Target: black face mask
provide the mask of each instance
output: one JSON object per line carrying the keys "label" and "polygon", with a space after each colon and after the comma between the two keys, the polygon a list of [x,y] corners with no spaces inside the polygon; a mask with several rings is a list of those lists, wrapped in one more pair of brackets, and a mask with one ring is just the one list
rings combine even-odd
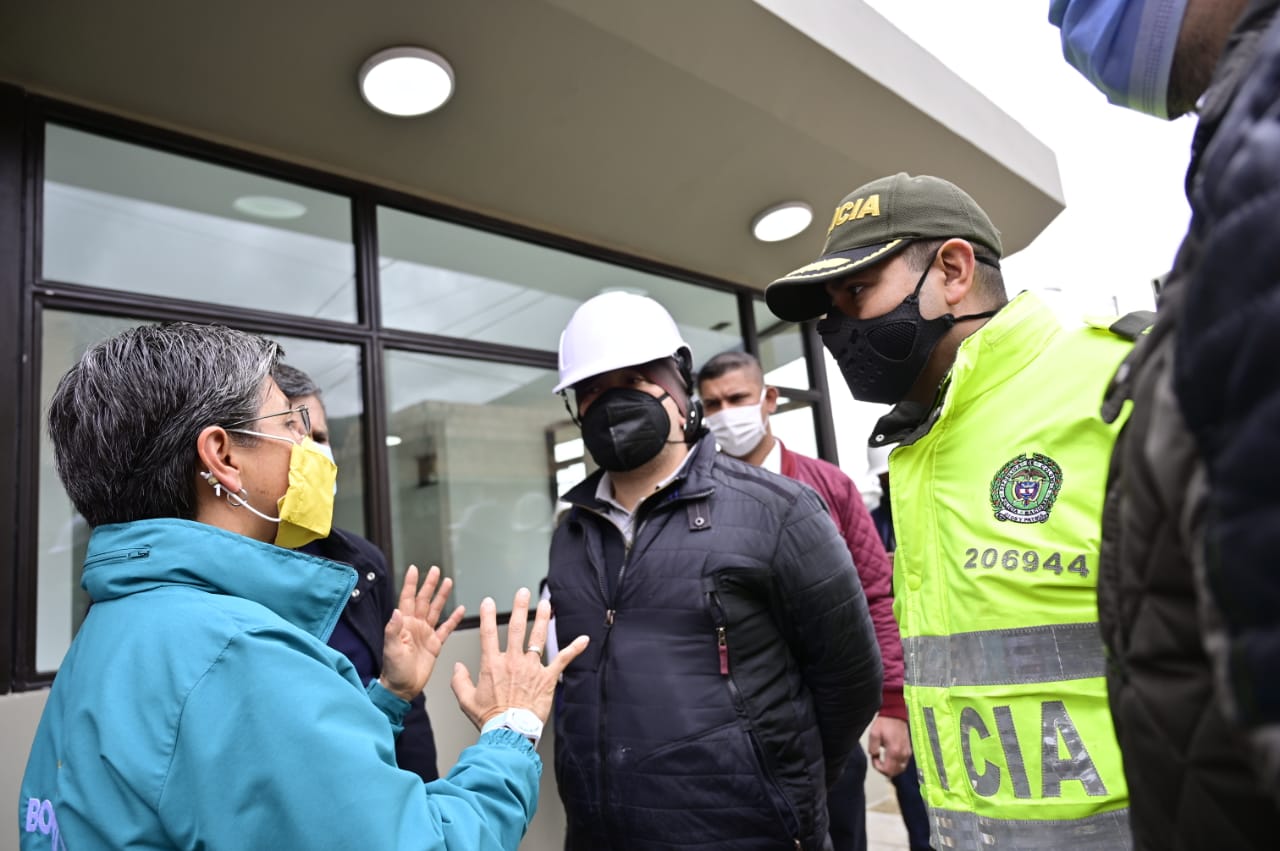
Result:
{"label": "black face mask", "polygon": [[881,316],[865,320],[852,318],[834,309],[816,326],[825,346],[837,362],[854,398],[862,401],[895,404],[903,400],[923,370],[933,349],[957,322],[993,316],[995,310],[958,317],[948,314],[932,319],[924,319],[919,310],[919,294],[932,266],[932,261],[921,275],[913,292],[892,310]]}
{"label": "black face mask", "polygon": [[584,444],[598,465],[611,472],[627,472],[635,469],[656,457],[667,443],[671,427],[671,420],[661,401],[671,397],[665,391],[660,398],[638,390],[626,388],[613,388],[598,396],[582,417],[581,428]]}

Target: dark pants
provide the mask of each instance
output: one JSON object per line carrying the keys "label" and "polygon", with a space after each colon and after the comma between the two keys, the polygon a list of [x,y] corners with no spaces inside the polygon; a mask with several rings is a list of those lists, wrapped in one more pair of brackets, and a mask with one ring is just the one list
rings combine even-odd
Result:
{"label": "dark pants", "polygon": [[921,795],[917,767],[913,755],[903,772],[892,779],[903,820],[907,830],[910,851],[930,851],[930,828],[928,814]]}
{"label": "dark pants", "polygon": [[828,791],[829,832],[834,851],[867,851],[866,825],[866,804],[864,786],[867,769],[867,756],[860,745],[855,745],[843,773]]}
{"label": "dark pants", "polygon": [[[828,804],[831,840],[834,851],[867,851],[866,823],[866,804],[864,787],[868,764],[865,752],[860,746],[855,748],[843,773],[828,792]],[[930,851],[928,815],[920,791],[916,764],[913,756],[904,771],[892,779],[904,823],[907,828],[910,851]]]}

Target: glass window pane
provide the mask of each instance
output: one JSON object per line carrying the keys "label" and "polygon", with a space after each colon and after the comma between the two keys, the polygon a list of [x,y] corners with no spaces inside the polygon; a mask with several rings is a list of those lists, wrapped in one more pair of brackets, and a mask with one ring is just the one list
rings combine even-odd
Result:
{"label": "glass window pane", "polygon": [[557,493],[563,494],[585,479],[588,474],[586,463],[578,462],[557,470]]}
{"label": "glass window pane", "polygon": [[46,128],[43,210],[43,278],[157,296],[167,296],[340,321],[355,321],[357,317],[350,201],[339,196],[50,124]]}
{"label": "glass window pane", "polygon": [[555,351],[560,333],[580,303],[604,291],[620,289],[647,295],[662,303],[673,316],[699,362],[723,350],[742,345],[736,296],[466,227],[380,207],[378,215],[382,320],[387,326],[411,331]]}
{"label": "glass window pane", "polygon": [[780,394],[778,411],[771,415],[769,422],[772,434],[781,441],[790,450],[812,457],[818,457],[816,430],[812,409],[808,402],[789,399]]}
{"label": "glass window pane", "polygon": [[754,300],[753,308],[762,367],[766,374],[785,366],[797,363],[801,365],[798,371],[789,370],[785,373],[786,381],[779,378],[769,378],[770,382],[798,388],[810,387],[807,371],[804,366],[804,355],[801,325],[783,321],[772,314],[763,300]]}
{"label": "glass window pane", "polygon": [[[90,529],[72,505],[56,473],[52,446],[42,421],[39,436],[36,638],[36,668],[40,671],[56,670],[85,614],[89,600],[79,585]],[[363,454],[360,449],[363,410],[358,347],[281,337],[276,339],[285,347],[287,362],[309,373],[323,389],[339,470],[335,525],[363,534],[365,527]],[[147,323],[143,320],[47,310],[42,314],[41,411],[46,413],[58,381],[78,360],[89,347],[128,328]]]}
{"label": "glass window pane", "polygon": [[[569,419],[565,419],[559,424],[548,429],[548,439],[552,445],[552,453],[555,465],[556,495],[563,495],[581,482],[597,468],[594,461],[586,451],[580,428]],[[557,499],[555,510],[557,517],[563,511],[569,509],[569,504]]]}
{"label": "glass window pane", "polygon": [[[811,385],[803,344],[803,331],[801,325],[780,320],[770,312],[763,300],[756,299],[752,304],[760,352],[760,359],[767,384],[787,388],[808,389]],[[790,399],[780,394],[778,411],[770,418],[772,432],[791,450],[814,457],[818,457],[815,420],[811,406],[806,401]]]}
{"label": "glass window pane", "polygon": [[803,357],[783,364],[765,372],[765,383],[774,386],[804,389],[809,386],[809,378],[807,364]]}
{"label": "glass window pane", "polygon": [[585,453],[585,445],[581,437],[570,439],[562,443],[557,443],[554,448],[555,461],[559,463],[567,461],[572,461],[583,457]]}
{"label": "glass window pane", "polygon": [[82,565],[91,531],[81,515],[75,511],[57,475],[52,446],[48,436],[44,417],[59,380],[94,343],[141,323],[134,319],[44,311],[42,336],[39,473],[38,506],[36,632],[36,670],[53,671],[57,669],[87,611],[88,597],[79,585]]}
{"label": "glass window pane", "polygon": [[504,610],[520,585],[535,589],[546,572],[556,484],[560,477],[555,458],[556,433],[569,418],[560,398],[551,393],[556,373],[543,369],[394,351],[385,354],[389,433],[400,441],[388,450],[392,492],[393,542],[398,571],[411,562],[423,568],[436,563],[455,583],[450,605],[463,604],[474,615],[483,596],[492,596]]}

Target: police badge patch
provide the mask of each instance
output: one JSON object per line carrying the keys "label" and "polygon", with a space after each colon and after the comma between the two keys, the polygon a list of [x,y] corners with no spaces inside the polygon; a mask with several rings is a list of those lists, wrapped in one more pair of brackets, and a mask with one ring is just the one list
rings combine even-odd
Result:
{"label": "police badge patch", "polygon": [[1046,455],[1036,453],[1029,456],[1017,456],[1001,468],[992,480],[990,490],[990,503],[996,519],[1020,523],[1045,523],[1062,486],[1062,471],[1058,464]]}

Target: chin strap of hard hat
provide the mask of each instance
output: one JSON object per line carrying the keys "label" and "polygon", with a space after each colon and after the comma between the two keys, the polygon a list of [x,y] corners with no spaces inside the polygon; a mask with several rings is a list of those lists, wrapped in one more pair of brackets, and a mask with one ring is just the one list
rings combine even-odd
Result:
{"label": "chin strap of hard hat", "polygon": [[683,426],[686,444],[692,446],[701,436],[703,432],[703,419],[704,413],[701,401],[694,397],[694,378],[691,351],[686,347],[682,346],[671,356],[676,364],[679,377],[683,383],[688,404],[688,409]]}
{"label": "chin strap of hard hat", "polygon": [[581,429],[582,423],[576,412],[570,404],[568,400],[568,390],[561,390],[558,395],[560,396],[567,412],[574,425]]}

